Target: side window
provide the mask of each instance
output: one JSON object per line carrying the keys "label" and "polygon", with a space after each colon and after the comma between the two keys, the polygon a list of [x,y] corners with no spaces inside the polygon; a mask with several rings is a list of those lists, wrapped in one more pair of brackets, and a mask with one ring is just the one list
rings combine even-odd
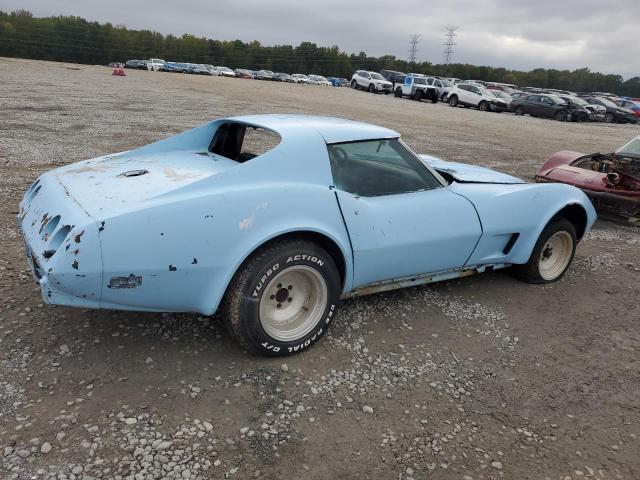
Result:
{"label": "side window", "polygon": [[537,103],[539,98],[538,96],[531,95],[526,98],[526,100],[530,102]]}
{"label": "side window", "polygon": [[335,188],[357,195],[366,196],[375,196],[399,194],[438,188],[441,184],[422,162],[409,151],[396,139],[384,139],[336,144],[327,145]]}
{"label": "side window", "polygon": [[245,162],[265,153],[277,146],[280,142],[280,136],[274,132],[269,130],[240,123],[229,122],[222,125],[217,129],[210,145],[209,151],[213,153],[241,163]]}
{"label": "side window", "polygon": [[435,86],[438,87],[442,87],[443,85],[441,81],[440,80],[436,80],[434,83]]}
{"label": "side window", "polygon": [[469,89],[467,85],[458,85],[458,88],[462,90],[468,91]]}
{"label": "side window", "polygon": [[371,78],[369,73],[365,72],[363,72],[362,76],[365,78],[369,79]]}

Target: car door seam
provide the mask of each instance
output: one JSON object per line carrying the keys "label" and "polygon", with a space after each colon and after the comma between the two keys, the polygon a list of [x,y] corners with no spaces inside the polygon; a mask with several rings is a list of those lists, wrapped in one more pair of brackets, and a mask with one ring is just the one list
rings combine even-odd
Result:
{"label": "car door seam", "polygon": [[481,218],[474,203],[470,199],[463,195],[450,189],[451,192],[463,198],[469,202],[472,206],[475,212],[478,219],[481,231],[480,235],[477,241],[463,265],[466,266],[473,255],[483,236],[484,230]]}
{"label": "car door seam", "polygon": [[333,191],[338,207],[342,221],[346,231],[349,244],[351,251],[351,256],[352,278],[352,283],[349,287],[349,291],[351,291],[353,286],[353,282],[355,278],[355,254],[350,234],[339,199],[335,186],[328,187]]}

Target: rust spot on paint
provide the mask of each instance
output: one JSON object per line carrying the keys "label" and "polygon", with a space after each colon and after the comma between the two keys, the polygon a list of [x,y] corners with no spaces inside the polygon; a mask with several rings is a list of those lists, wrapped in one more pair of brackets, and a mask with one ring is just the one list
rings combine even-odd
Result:
{"label": "rust spot on paint", "polygon": [[48,221],[49,217],[48,218],[48,213],[45,213],[42,218],[41,221],[41,225],[39,230],[39,234],[42,233],[43,230],[45,226]]}
{"label": "rust spot on paint", "polygon": [[193,264],[197,264],[197,259],[195,258],[192,259],[194,260],[190,263]]}
{"label": "rust spot on paint", "polygon": [[173,271],[172,272],[177,270],[177,267],[173,266],[174,265],[169,265],[169,271]]}
{"label": "rust spot on paint", "polygon": [[81,238],[84,233],[84,230],[79,233],[80,234],[75,235],[74,239],[75,243],[79,243],[81,242]]}
{"label": "rust spot on paint", "polygon": [[73,264],[72,262],[72,268],[76,269],[77,270],[79,266],[79,262],[77,260],[74,260]]}
{"label": "rust spot on paint", "polygon": [[100,226],[98,230],[100,232],[104,231],[105,225],[105,221],[102,221]]}

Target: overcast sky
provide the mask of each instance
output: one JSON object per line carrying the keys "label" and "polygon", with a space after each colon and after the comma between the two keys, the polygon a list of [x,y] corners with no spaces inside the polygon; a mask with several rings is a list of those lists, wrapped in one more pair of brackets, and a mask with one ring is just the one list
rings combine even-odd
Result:
{"label": "overcast sky", "polygon": [[28,9],[37,16],[76,15],[87,19],[181,35],[186,33],[226,40],[240,39],[244,41],[258,40],[263,44],[298,44],[303,41],[310,41],[322,46],[337,45],[348,53],[364,51],[373,57],[389,53],[405,60],[408,56],[410,33],[421,34],[418,50],[418,60],[442,63],[445,26],[458,25],[453,61],[528,70],[537,67],[568,69],[587,67],[593,71],[622,74],[625,78],[639,75],[640,41],[640,0],[404,0],[400,1],[344,0],[297,1],[269,0],[0,0],[0,10]]}

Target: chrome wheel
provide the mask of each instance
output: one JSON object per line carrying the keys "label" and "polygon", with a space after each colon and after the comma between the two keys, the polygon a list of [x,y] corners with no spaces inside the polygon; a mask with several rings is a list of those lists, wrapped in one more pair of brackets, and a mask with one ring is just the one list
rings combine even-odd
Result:
{"label": "chrome wheel", "polygon": [[328,295],[326,282],[320,272],[308,266],[302,265],[297,265],[286,269],[275,276],[268,284],[260,300],[259,309],[260,322],[266,334],[275,340],[287,342],[303,338],[318,324],[326,307]]}
{"label": "chrome wheel", "polygon": [[573,240],[570,234],[565,231],[558,231],[547,240],[539,256],[538,265],[539,274],[542,279],[549,281],[556,279],[564,272],[572,258],[573,252]]}

